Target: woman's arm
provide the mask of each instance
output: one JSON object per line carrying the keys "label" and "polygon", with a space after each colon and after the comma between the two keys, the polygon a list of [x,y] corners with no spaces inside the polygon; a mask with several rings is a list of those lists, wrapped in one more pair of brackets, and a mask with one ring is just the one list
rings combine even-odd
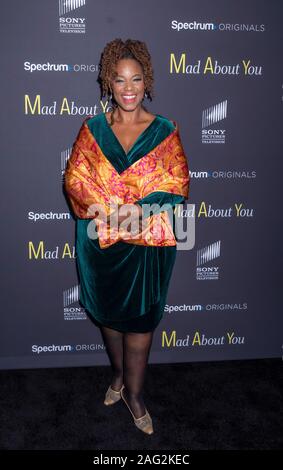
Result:
{"label": "woman's arm", "polygon": [[[145,218],[151,215],[160,213],[163,210],[162,207],[163,204],[169,204],[173,208],[177,204],[184,202],[185,198],[184,196],[171,193],[163,191],[156,191],[151,193],[143,198],[134,203],[142,206],[142,214]],[[143,204],[157,204],[150,209],[150,207],[143,206]]]}
{"label": "woman's arm", "polygon": [[76,142],[73,147],[71,155],[67,163],[64,180],[64,187],[71,205],[72,210],[77,218],[91,219],[93,218],[104,219],[109,212],[107,197],[104,190],[94,177],[88,160],[77,142]]}

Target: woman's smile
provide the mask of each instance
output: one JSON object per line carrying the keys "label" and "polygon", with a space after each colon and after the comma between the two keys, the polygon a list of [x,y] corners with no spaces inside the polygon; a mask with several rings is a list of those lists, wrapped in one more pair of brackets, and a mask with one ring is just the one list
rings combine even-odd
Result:
{"label": "woman's smile", "polygon": [[136,96],[138,95],[132,94],[130,95],[122,95],[122,98],[125,103],[132,103],[136,100]]}

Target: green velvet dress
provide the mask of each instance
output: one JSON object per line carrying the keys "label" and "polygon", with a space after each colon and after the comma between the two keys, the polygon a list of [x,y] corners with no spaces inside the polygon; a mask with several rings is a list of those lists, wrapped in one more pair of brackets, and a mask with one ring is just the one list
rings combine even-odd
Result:
{"label": "green velvet dress", "polygon": [[[120,241],[104,249],[100,248],[98,240],[89,238],[87,234],[87,226],[92,220],[77,218],[76,223],[76,244],[77,264],[80,281],[80,302],[89,314],[91,318],[97,326],[102,325],[123,332],[138,332],[142,333],[152,331],[157,327],[163,315],[169,283],[176,257],[176,246],[163,247],[135,245]],[[126,153],[107,121],[105,114],[101,113],[87,120],[87,124],[95,139],[105,155],[117,172],[121,173],[163,141],[175,128],[173,122],[158,114],[150,124],[139,136],[130,150]],[[160,206],[166,202],[173,206],[184,201],[184,196],[157,191],[138,201],[139,204],[145,203],[152,204],[157,202]],[[159,213],[155,208],[150,213]],[[175,222],[172,228],[175,234]]]}

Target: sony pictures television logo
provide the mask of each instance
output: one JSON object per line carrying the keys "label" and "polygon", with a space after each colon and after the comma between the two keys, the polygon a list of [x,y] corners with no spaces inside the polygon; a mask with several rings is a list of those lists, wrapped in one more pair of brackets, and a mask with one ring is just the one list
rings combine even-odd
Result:
{"label": "sony pictures television logo", "polygon": [[62,181],[64,182],[65,173],[67,165],[67,163],[69,159],[72,152],[72,147],[70,147],[62,151],[61,152],[61,171]]}
{"label": "sony pictures television logo", "polygon": [[84,309],[78,305],[79,299],[80,289],[80,285],[75,285],[70,288],[63,291],[63,302],[64,316],[64,320],[84,320],[88,318]]}
{"label": "sony pictures television logo", "polygon": [[59,0],[59,29],[60,33],[85,33],[86,31],[85,17],[78,16],[76,15],[77,11],[76,10],[86,5],[86,0]]}
{"label": "sony pictures television logo", "polygon": [[219,266],[213,265],[215,266],[203,266],[214,259],[220,256],[220,251],[221,241],[219,240],[210,245],[207,246],[201,249],[197,250],[197,256],[196,279],[199,280],[219,280]]}
{"label": "sony pictures television logo", "polygon": [[213,125],[218,122],[227,118],[227,99],[221,102],[204,110],[202,114],[202,143],[207,144],[225,144],[226,129],[222,128],[212,128]]}

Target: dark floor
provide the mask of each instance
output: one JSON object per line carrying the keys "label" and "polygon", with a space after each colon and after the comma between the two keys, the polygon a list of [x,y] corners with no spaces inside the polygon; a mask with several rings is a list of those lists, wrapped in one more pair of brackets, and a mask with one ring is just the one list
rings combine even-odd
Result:
{"label": "dark floor", "polygon": [[153,435],[146,435],[136,428],[125,404],[121,400],[113,406],[106,407],[103,403],[104,395],[111,378],[110,366],[81,368],[47,369],[0,371],[0,449],[68,449],[117,450],[142,449],[165,450],[228,449],[279,449],[283,447],[283,363],[281,359],[262,359],[256,360],[149,365],[144,390],[144,401],[152,417],[155,431]]}

